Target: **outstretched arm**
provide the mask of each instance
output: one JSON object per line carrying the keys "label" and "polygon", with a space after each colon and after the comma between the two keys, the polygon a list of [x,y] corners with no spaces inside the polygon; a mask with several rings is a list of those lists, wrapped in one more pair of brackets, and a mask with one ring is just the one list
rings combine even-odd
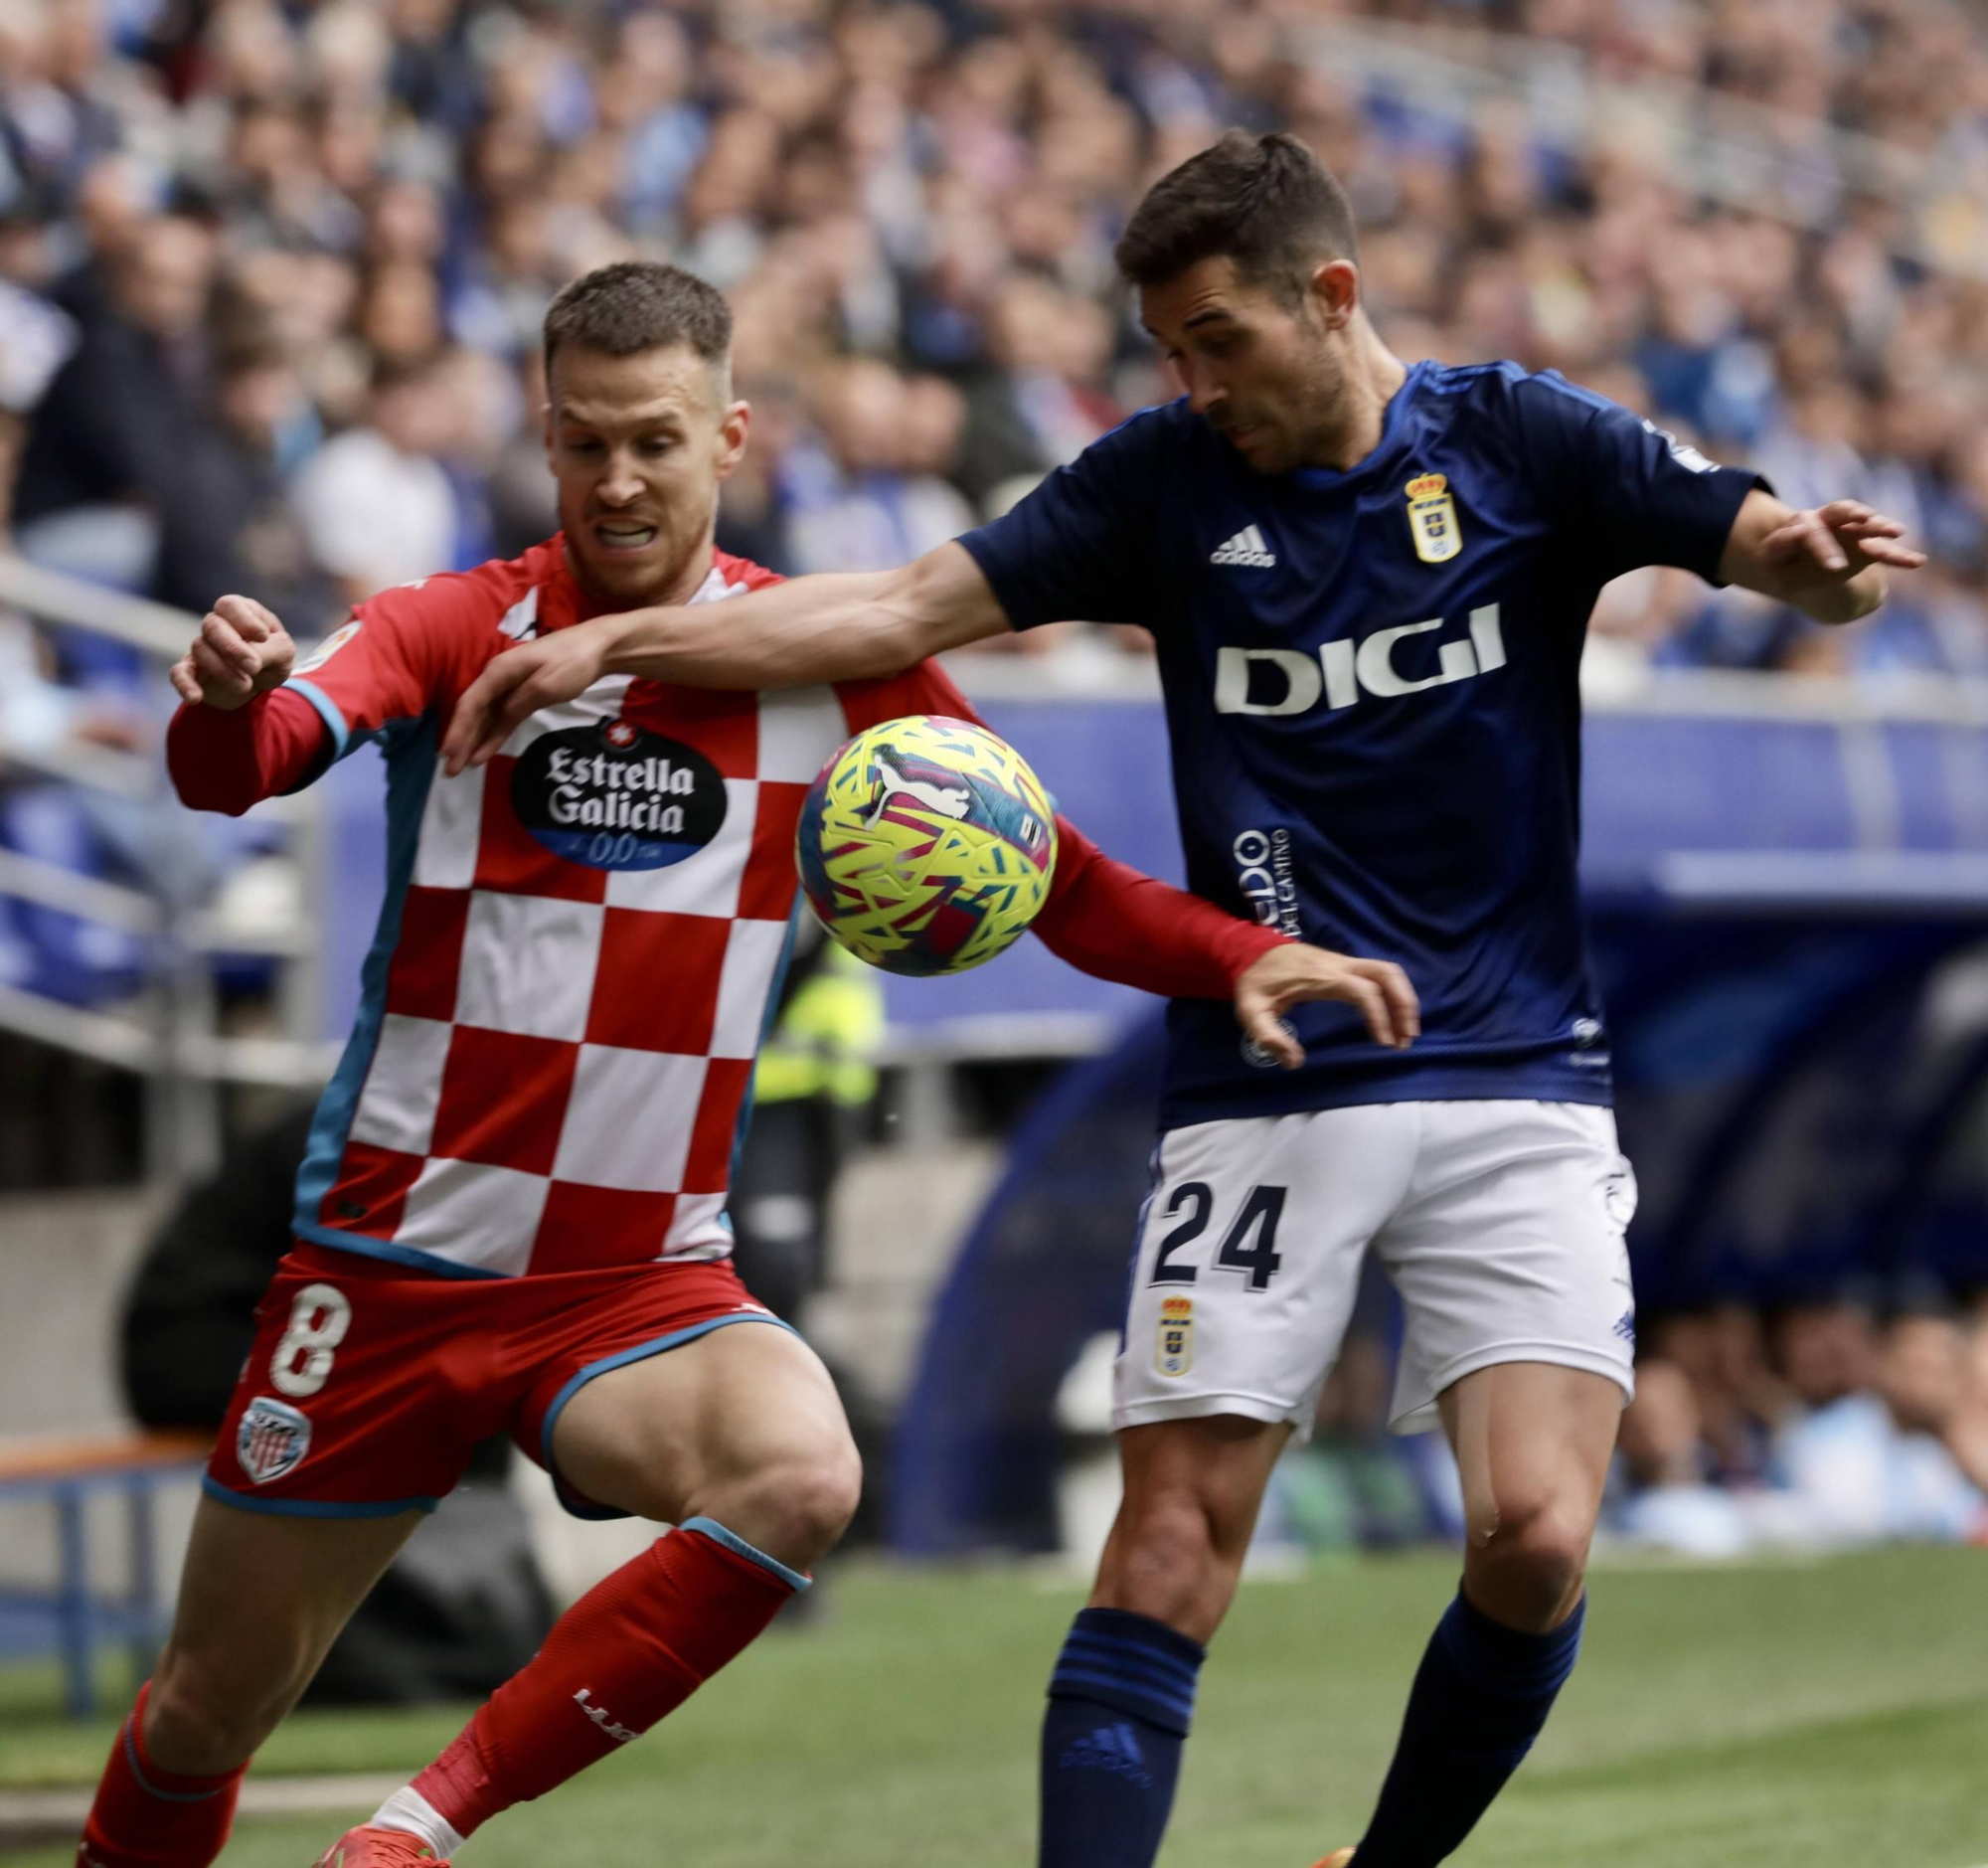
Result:
{"label": "outstretched arm", "polygon": [[1406,973],[1394,963],[1344,955],[1299,942],[1108,858],[1077,826],[1058,816],[1058,869],[1050,898],[1032,926],[1054,952],[1082,971],[1167,997],[1234,998],[1237,1020],[1246,1034],[1287,1069],[1304,1063],[1303,1049],[1281,1024],[1282,1013],[1297,1003],[1330,998],[1358,1009],[1376,1043],[1405,1049],[1419,1032],[1418,1000]]}
{"label": "outstretched arm", "polygon": [[1888,569],[1914,570],[1925,564],[1925,554],[1901,544],[1903,525],[1854,500],[1838,500],[1814,510],[1798,511],[1758,487],[1748,493],[1736,517],[1720,561],[1720,578],[1792,605],[1816,621],[1831,624],[1854,621],[1875,611],[1886,598]]}
{"label": "outstretched arm", "polygon": [[896,571],[806,576],[716,602],[640,609],[557,630],[492,659],[458,702],[440,750],[449,775],[492,758],[519,724],[541,709],[572,698],[605,675],[625,674],[682,685],[743,690],[802,686],[892,675],[946,649],[999,633],[1008,617],[974,559],[954,541]]}

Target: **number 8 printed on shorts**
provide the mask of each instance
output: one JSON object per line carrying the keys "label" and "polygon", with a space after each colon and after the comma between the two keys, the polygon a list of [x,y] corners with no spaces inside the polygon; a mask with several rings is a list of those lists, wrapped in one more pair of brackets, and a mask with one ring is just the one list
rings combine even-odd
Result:
{"label": "number 8 printed on shorts", "polygon": [[333,1366],[335,1348],[344,1341],[353,1319],[350,1300],[334,1286],[315,1281],[296,1292],[287,1328],[272,1354],[269,1379],[280,1393],[293,1399],[309,1398],[323,1389]]}

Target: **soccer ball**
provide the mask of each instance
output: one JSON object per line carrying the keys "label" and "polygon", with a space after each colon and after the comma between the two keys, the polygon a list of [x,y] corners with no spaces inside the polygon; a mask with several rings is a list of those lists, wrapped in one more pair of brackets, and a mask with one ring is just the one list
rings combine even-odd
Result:
{"label": "soccer ball", "polygon": [[1029,764],[997,736],[968,722],[936,716],[911,716],[873,727],[848,742],[819,772],[804,800],[797,829],[796,856],[802,888],[816,917],[837,941],[860,958],[887,971],[917,977],[964,971],[989,959],[1016,940],[1047,900],[1058,849],[1053,806]]}

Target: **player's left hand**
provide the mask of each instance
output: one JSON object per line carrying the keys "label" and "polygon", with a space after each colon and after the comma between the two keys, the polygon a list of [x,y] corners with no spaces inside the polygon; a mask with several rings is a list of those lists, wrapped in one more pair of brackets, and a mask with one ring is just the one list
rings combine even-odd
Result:
{"label": "player's left hand", "polygon": [[458,701],[439,749],[447,777],[455,777],[467,766],[485,764],[496,755],[519,725],[539,710],[577,697],[601,677],[604,650],[598,629],[582,623],[524,642],[491,659]]}
{"label": "player's left hand", "polygon": [[1282,1022],[1282,1014],[1296,1003],[1337,999],[1359,1010],[1375,1042],[1392,1049],[1406,1049],[1420,1032],[1418,998],[1405,971],[1394,962],[1341,954],[1292,940],[1261,955],[1238,979],[1235,992],[1236,1017],[1250,1038],[1287,1070],[1302,1067],[1305,1051]]}
{"label": "player's left hand", "polygon": [[1845,585],[1872,566],[1913,571],[1926,563],[1925,554],[1901,543],[1905,526],[1860,502],[1844,498],[1814,509],[1794,512],[1759,543],[1760,562],[1774,573],[1784,598],[1793,601]]}

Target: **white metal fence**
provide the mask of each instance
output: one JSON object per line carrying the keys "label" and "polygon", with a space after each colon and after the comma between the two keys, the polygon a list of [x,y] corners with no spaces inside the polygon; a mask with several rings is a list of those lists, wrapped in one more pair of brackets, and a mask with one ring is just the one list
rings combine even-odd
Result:
{"label": "white metal fence", "polygon": [[[257,810],[278,825],[302,884],[301,906],[251,928],[223,925],[214,914],[214,870],[190,845],[187,815],[173,802],[160,758],[80,745],[21,744],[0,723],[0,782],[63,781],[119,799],[144,814],[144,860],[131,880],[105,881],[18,851],[0,850],[0,897],[67,913],[135,936],[145,956],[141,990],[119,1006],[81,1006],[19,984],[0,983],[0,1028],[141,1074],[149,1085],[145,1126],[148,1174],[177,1180],[214,1164],[220,1136],[219,1086],[232,1082],[308,1088],[324,1081],[332,1059],[316,1034],[316,918],[309,907],[320,867],[314,856],[317,813],[307,797],[271,800]],[[200,625],[196,616],[78,581],[0,554],[0,604],[43,622],[107,637],[137,651],[161,671],[182,653]],[[213,964],[223,953],[264,955],[277,963],[276,1031],[261,1035],[230,1035],[220,1030]]]}

